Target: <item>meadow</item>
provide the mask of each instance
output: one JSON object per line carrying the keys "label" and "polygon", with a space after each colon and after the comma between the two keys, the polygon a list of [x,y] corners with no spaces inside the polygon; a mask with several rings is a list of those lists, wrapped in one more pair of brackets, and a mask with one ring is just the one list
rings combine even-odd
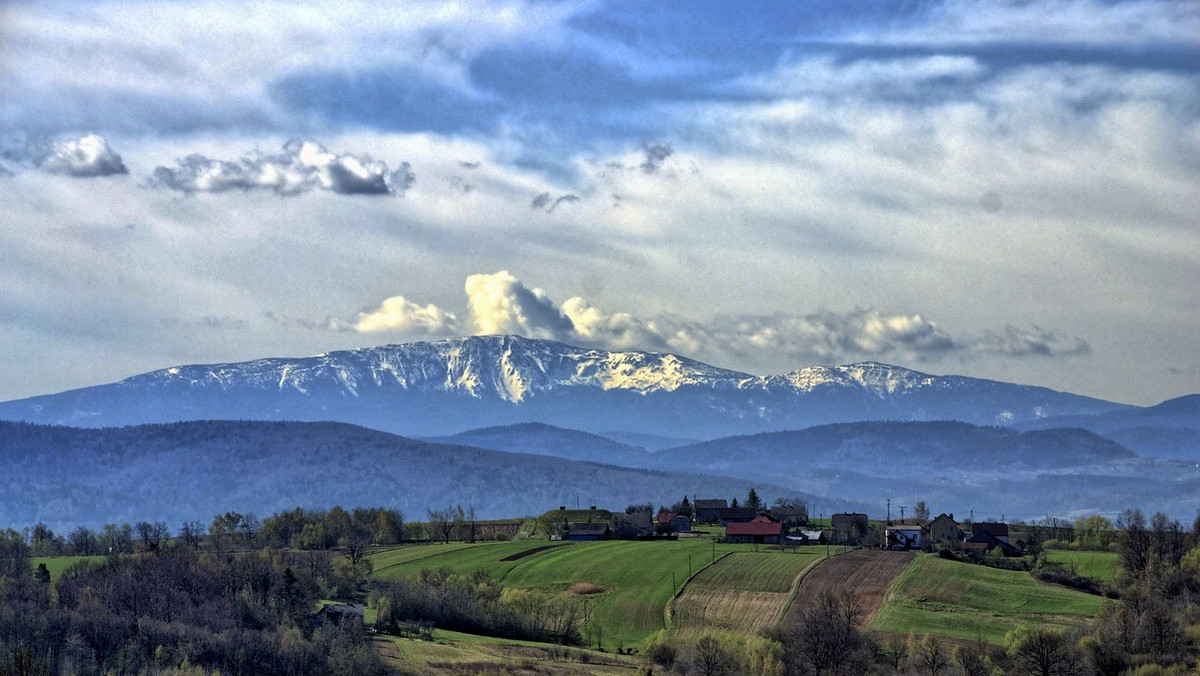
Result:
{"label": "meadow", "polygon": [[814,549],[791,553],[770,551],[730,553],[696,575],[672,604],[674,628],[684,636],[697,635],[706,629],[718,629],[749,636],[775,624],[786,610],[797,578],[819,562],[824,561],[824,548],[819,553]]}
{"label": "meadow", "polygon": [[1019,624],[1065,628],[1080,625],[1096,615],[1102,602],[1100,597],[1038,582],[1026,572],[1000,570],[983,566],[946,560],[927,555],[917,557],[895,582],[882,607],[868,627],[874,631],[899,634],[912,632],[970,640],[981,638],[989,643],[1002,644],[1007,632]]}
{"label": "meadow", "polygon": [[1074,565],[1078,574],[1101,582],[1112,582],[1116,577],[1120,569],[1120,560],[1118,554],[1114,552],[1090,551],[1045,550],[1045,559],[1047,564],[1053,566],[1065,566]]}

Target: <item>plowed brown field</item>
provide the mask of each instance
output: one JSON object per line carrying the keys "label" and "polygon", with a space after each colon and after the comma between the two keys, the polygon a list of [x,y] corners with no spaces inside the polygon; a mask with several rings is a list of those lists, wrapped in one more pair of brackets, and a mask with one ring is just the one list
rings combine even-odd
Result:
{"label": "plowed brown field", "polygon": [[858,550],[823,561],[803,579],[795,599],[789,609],[787,619],[792,620],[806,607],[815,603],[823,593],[849,591],[855,593],[862,603],[865,611],[861,626],[865,627],[878,611],[891,584],[911,563],[915,555],[910,552],[897,552],[878,550]]}

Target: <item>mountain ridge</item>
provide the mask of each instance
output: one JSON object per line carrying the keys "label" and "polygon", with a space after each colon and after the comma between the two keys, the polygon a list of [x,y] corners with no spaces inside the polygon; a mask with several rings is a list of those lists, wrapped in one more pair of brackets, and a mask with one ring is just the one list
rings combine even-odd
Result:
{"label": "mountain ridge", "polygon": [[1052,416],[1087,415],[1130,409],[1125,405],[1039,387],[958,376],[938,376],[872,361],[842,366],[811,366],[779,375],[756,376],[665,353],[602,350],[516,336],[473,336],[429,342],[416,342],[332,352],[305,358],[270,358],[234,363],[176,366],[140,374],[113,383],[0,403],[0,419],[86,426],[137,424],[197,419],[337,420],[412,436],[442,436],[459,430],[534,421],[597,433],[614,430],[694,438],[804,427],[825,423],[891,419],[906,420],[953,419],[976,424],[1014,424]]}

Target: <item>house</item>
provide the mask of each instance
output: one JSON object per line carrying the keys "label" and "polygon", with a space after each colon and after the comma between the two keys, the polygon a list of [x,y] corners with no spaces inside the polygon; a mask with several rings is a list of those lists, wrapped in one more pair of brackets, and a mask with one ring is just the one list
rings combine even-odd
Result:
{"label": "house", "polygon": [[962,538],[958,523],[953,519],[953,514],[948,514],[942,513],[928,523],[928,537],[930,543],[935,543],[951,541],[960,541]]}
{"label": "house", "polygon": [[629,513],[614,513],[612,517],[613,528],[616,536],[625,539],[636,539],[642,537],[648,537],[654,535],[654,522],[650,511],[637,511]]}
{"label": "house", "polygon": [[732,508],[727,507],[723,509],[719,510],[719,521],[720,525],[727,526],[733,523],[746,523],[755,519],[758,515],[758,510],[744,507]]}
{"label": "house", "polygon": [[868,516],[862,513],[837,513],[832,515],[831,520],[834,542],[846,544],[858,544],[870,530]]}
{"label": "house", "polygon": [[1007,524],[996,522],[980,522],[972,524],[972,536],[986,533],[1007,544],[1009,541],[1009,529]]}
{"label": "house", "polygon": [[886,542],[888,549],[905,550],[921,549],[924,543],[925,533],[924,529],[919,526],[911,525],[890,526],[885,529]]}
{"label": "house", "polygon": [[658,523],[665,526],[669,526],[675,532],[691,532],[691,521],[686,515],[675,512],[660,512],[658,516]]}
{"label": "house", "polygon": [[365,607],[360,605],[338,604],[325,604],[318,612],[316,618],[319,624],[327,626],[340,626],[357,621],[360,625],[364,621]]}
{"label": "house", "polygon": [[787,540],[796,544],[809,545],[822,545],[827,543],[825,531],[821,530],[799,530],[787,536]]}
{"label": "house", "polygon": [[612,530],[607,522],[589,522],[587,523],[577,523],[571,524],[566,537],[567,540],[580,541],[607,540],[612,538]]}
{"label": "house", "polygon": [[998,548],[1004,556],[1008,557],[1021,555],[1021,550],[1005,541],[1000,539],[985,529],[967,539],[963,544],[963,550],[971,552],[977,552],[983,554],[987,554]]}
{"label": "house", "polygon": [[806,505],[791,507],[774,507],[769,510],[769,514],[789,528],[804,525],[808,523],[808,514]]}
{"label": "house", "polygon": [[726,542],[741,543],[770,544],[778,544],[782,542],[785,532],[783,524],[764,515],[760,515],[747,522],[730,522],[726,529]]}
{"label": "house", "polygon": [[728,502],[724,499],[698,499],[693,502],[693,508],[695,516],[695,521],[699,523],[717,523],[720,519],[720,510],[728,508]]}

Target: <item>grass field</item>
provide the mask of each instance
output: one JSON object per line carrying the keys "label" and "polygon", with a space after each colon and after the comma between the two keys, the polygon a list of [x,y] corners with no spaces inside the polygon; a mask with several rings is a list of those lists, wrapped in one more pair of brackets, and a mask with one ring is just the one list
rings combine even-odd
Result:
{"label": "grass field", "polygon": [[507,640],[436,630],[432,641],[386,637],[374,638],[386,661],[403,673],[421,676],[458,676],[468,674],[508,674],[528,676],[546,675],[583,676],[593,674],[604,676],[622,676],[635,674],[640,660],[574,648],[566,649],[546,644]]}
{"label": "grass field", "polygon": [[66,556],[44,557],[35,557],[31,559],[31,567],[36,569],[39,564],[44,563],[49,571],[52,579],[58,579],[64,571],[76,564],[82,562],[102,562],[106,557],[97,555],[95,556]]}
{"label": "grass field", "polygon": [[1079,575],[1103,582],[1112,582],[1120,569],[1119,555],[1113,552],[1078,551],[1057,550],[1045,550],[1046,561],[1049,565],[1062,566],[1074,564]]}
{"label": "grass field", "polygon": [[[506,586],[530,589],[549,594],[569,594],[568,589],[574,583],[587,581],[603,588],[601,593],[578,598],[581,607],[587,601],[591,642],[598,631],[603,646],[610,651],[620,645],[631,647],[665,626],[664,613],[667,603],[693,572],[698,572],[712,561],[714,545],[706,538],[682,538],[676,541],[656,542],[553,542],[534,540],[460,546],[441,546],[443,551],[424,556],[407,552],[415,547],[404,547],[375,554],[376,576],[383,578],[415,577],[422,569],[446,567],[458,573],[467,574],[480,569],[488,570]],[[754,546],[717,544],[714,552],[752,552]],[[512,561],[502,559],[540,548],[546,549]],[[436,546],[423,545],[418,547],[427,550]],[[804,555],[786,554],[798,558]]]}
{"label": "grass field", "polygon": [[718,629],[745,635],[755,635],[759,630],[772,626],[784,611],[791,596],[792,585],[798,575],[812,565],[824,559],[824,549],[818,554],[813,550],[799,553],[765,552],[738,552],[730,554],[697,574],[674,602],[674,626],[679,633],[686,636],[698,634],[707,629]]}
{"label": "grass field", "polygon": [[869,626],[873,631],[906,634],[911,631],[970,640],[980,637],[991,643],[1000,644],[1008,631],[1020,624],[1067,628],[1092,618],[1100,608],[1100,597],[1037,582],[1028,573],[995,569],[982,566],[945,560],[932,556],[919,556],[897,579],[882,607]]}

